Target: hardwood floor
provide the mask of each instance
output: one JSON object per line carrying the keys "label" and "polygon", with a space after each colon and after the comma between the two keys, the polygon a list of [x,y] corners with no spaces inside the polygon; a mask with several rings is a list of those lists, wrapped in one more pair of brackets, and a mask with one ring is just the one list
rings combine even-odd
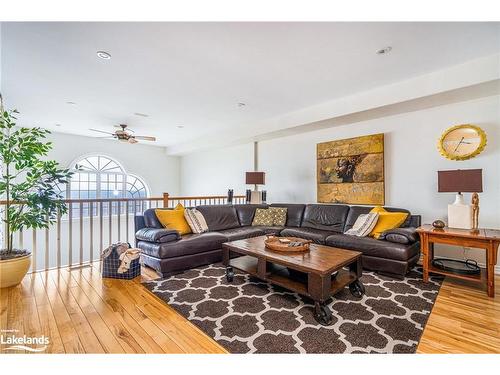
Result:
{"label": "hardwood floor", "polygon": [[475,283],[453,279],[453,281],[445,280],[439,294],[425,329],[418,348],[418,353],[500,353],[500,276],[496,275],[495,279],[496,289],[494,298],[488,298],[485,288],[481,288]]}
{"label": "hardwood floor", "polygon": [[[147,270],[143,276],[132,281],[109,279],[101,279],[97,264],[93,266],[70,270],[64,269],[37,273],[27,276],[21,285],[12,288],[0,289],[1,329],[18,330],[17,336],[45,335],[51,339],[46,353],[227,353],[222,347],[140,285],[141,280],[151,278],[153,274]],[[6,345],[0,348],[1,353]]]}
{"label": "hardwood floor", "polygon": [[[140,285],[141,280],[156,277],[151,271],[146,270],[141,278],[130,281],[109,279],[101,280],[98,265],[76,269],[62,269],[28,275],[20,286],[0,290],[0,329],[18,330],[17,335],[37,336],[44,335],[51,339],[46,353],[227,353],[222,347]],[[442,287],[418,348],[418,353],[500,353],[500,290],[493,299],[488,298],[484,291],[468,286],[463,282],[445,281]],[[5,353],[3,344],[0,352]],[[500,286],[500,276],[497,281]]]}

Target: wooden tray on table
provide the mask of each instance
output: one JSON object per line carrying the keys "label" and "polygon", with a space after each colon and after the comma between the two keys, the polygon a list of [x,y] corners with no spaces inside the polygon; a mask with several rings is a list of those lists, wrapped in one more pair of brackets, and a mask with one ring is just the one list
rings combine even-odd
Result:
{"label": "wooden tray on table", "polygon": [[[274,251],[292,253],[298,253],[305,252],[309,251],[309,246],[312,241],[300,238],[294,237],[277,237],[273,236],[267,238],[264,242],[267,249]],[[299,245],[292,246],[293,244],[297,244],[300,243]]]}

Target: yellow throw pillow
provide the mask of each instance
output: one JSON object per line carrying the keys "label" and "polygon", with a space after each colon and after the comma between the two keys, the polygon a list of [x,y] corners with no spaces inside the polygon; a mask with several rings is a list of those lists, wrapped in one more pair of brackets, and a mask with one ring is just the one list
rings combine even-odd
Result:
{"label": "yellow throw pillow", "polygon": [[188,223],[185,218],[184,214],[185,208],[179,203],[173,210],[169,210],[155,209],[155,213],[159,221],[165,228],[170,229],[177,230],[181,236],[182,235],[193,233]]}
{"label": "yellow throw pillow", "polygon": [[380,206],[375,206],[369,213],[378,213],[379,217],[377,223],[370,233],[369,235],[377,239],[378,239],[383,232],[392,229],[397,228],[404,223],[409,213],[399,212],[387,212],[384,208]]}

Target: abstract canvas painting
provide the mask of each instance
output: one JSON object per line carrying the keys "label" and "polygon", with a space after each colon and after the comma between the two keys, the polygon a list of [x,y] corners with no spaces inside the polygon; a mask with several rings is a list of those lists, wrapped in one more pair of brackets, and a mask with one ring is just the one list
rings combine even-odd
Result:
{"label": "abstract canvas painting", "polygon": [[385,201],[384,180],[384,133],[328,142],[317,144],[317,200],[321,203],[342,203],[353,204],[384,205]]}

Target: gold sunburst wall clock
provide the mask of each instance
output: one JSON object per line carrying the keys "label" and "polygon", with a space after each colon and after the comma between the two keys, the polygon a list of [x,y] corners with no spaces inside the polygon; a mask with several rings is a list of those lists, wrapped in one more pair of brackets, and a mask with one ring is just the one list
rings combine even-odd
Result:
{"label": "gold sunburst wall clock", "polygon": [[460,161],[471,159],[481,153],[485,148],[487,141],[486,133],[479,127],[471,124],[463,124],[451,127],[442,134],[438,142],[439,153],[448,159]]}

